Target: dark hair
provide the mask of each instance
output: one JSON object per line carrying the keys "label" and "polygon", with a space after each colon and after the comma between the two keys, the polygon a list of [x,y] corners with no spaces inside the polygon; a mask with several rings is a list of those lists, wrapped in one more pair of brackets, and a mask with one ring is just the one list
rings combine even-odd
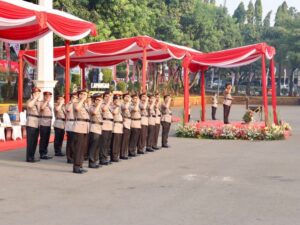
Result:
{"label": "dark hair", "polygon": [[230,83],[226,83],[225,88],[226,88],[230,85],[232,84]]}

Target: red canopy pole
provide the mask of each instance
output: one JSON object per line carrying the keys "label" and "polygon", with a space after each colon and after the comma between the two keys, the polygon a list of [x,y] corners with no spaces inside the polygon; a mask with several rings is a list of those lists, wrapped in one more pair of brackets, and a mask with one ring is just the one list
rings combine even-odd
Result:
{"label": "red canopy pole", "polygon": [[143,63],[142,68],[142,92],[146,92],[146,78],[147,62],[147,56],[146,47],[144,47],[143,50],[143,60],[142,65]]}
{"label": "red canopy pole", "polygon": [[127,59],[126,64],[126,82],[130,81],[129,80],[129,76],[130,70],[129,62]]}
{"label": "red canopy pole", "polygon": [[19,61],[19,68],[18,85],[18,109],[20,113],[22,111],[23,99],[23,59],[24,51],[20,50],[22,51],[19,51],[18,59]]}
{"label": "red canopy pole", "polygon": [[205,92],[205,70],[203,69],[201,69],[201,103],[202,107],[200,108],[202,108],[201,121],[205,122],[204,121],[207,119],[205,118],[206,112],[206,107]]}
{"label": "red canopy pole", "polygon": [[116,83],[117,81],[117,74],[116,76],[117,72],[117,67],[115,64],[113,67],[113,79]]}
{"label": "red canopy pole", "polygon": [[85,71],[85,65],[83,64],[80,65],[81,71],[81,85],[84,90],[86,87]]}
{"label": "red canopy pole", "polygon": [[274,58],[272,58],[270,62],[271,81],[272,85],[272,101],[273,115],[274,123],[277,124],[278,124],[278,122],[276,106],[277,99],[276,94],[276,90],[275,73],[275,65]]}
{"label": "red canopy pole", "polygon": [[66,103],[68,103],[70,99],[70,94],[69,96],[70,90],[70,42],[71,41],[67,40],[65,42],[65,99]]}
{"label": "red canopy pole", "polygon": [[184,124],[188,123],[189,99],[189,69],[190,59],[187,55],[184,59],[182,64],[184,69]]}
{"label": "red canopy pole", "polygon": [[269,122],[268,121],[268,102],[267,93],[266,76],[266,67],[265,58],[265,54],[262,54],[262,89],[263,101],[265,117],[265,123]]}

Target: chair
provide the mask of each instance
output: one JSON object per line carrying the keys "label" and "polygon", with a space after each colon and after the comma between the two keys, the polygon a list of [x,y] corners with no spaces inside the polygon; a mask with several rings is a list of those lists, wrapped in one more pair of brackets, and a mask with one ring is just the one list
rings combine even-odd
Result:
{"label": "chair", "polygon": [[8,114],[7,113],[3,113],[3,125],[6,127],[11,127],[12,126],[10,118]]}
{"label": "chair", "polygon": [[26,110],[22,111],[24,112],[20,112],[20,122],[22,134],[23,139],[24,137],[25,139],[27,135],[26,132],[26,124],[27,120],[26,115]]}
{"label": "chair", "polygon": [[4,127],[0,127],[0,140],[6,141],[5,136],[5,128]]}
{"label": "chair", "polygon": [[25,126],[26,124],[26,111],[22,112],[20,112],[20,124],[21,126]]}
{"label": "chair", "polygon": [[[18,138],[20,138],[22,141],[22,136],[21,125],[12,125],[10,119],[9,115],[6,113],[4,113],[3,116],[3,123],[4,125],[7,129],[12,128],[12,139],[15,140]],[[10,138],[5,138],[8,139]]]}

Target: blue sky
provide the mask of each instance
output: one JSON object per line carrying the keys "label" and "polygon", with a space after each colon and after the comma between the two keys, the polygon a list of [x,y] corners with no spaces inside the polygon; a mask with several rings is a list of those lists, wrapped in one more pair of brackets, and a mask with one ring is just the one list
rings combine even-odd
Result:
{"label": "blue sky", "polygon": [[[270,10],[274,11],[272,13],[272,20],[274,19],[278,6],[282,4],[285,1],[281,0],[262,0],[263,8],[263,13],[264,17]],[[226,5],[228,9],[230,14],[232,15],[234,11],[237,7],[241,1],[242,0],[226,0]],[[296,11],[300,11],[300,0],[286,0],[287,3],[289,7],[293,6],[294,7],[298,10]],[[216,0],[217,4],[218,5],[222,4],[223,6],[224,0]],[[250,0],[243,0],[246,9]],[[255,4],[255,0],[252,0],[253,4]]]}

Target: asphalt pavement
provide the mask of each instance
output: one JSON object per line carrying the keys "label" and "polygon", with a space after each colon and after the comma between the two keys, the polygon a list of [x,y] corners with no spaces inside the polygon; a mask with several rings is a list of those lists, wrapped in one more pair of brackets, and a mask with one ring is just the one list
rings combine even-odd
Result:
{"label": "asphalt pavement", "polygon": [[[88,173],[82,175],[72,174],[72,165],[66,163],[65,158],[55,157],[51,160],[32,164],[24,162],[25,156],[25,149],[0,153],[0,225],[93,225],[97,224],[106,225],[256,225],[295,225],[300,224],[300,151],[299,147],[300,139],[300,106],[281,106],[279,110],[280,118],[285,120],[293,126],[293,134],[288,140],[280,141],[253,141],[207,140],[184,139],[174,137],[174,124],[169,141],[171,148],[164,149],[128,160],[103,167],[97,170],[89,169]],[[233,106],[230,117],[231,121],[240,120],[245,110],[243,106]],[[192,107],[192,119],[197,120],[200,115],[198,108]],[[175,115],[181,116],[183,109],[175,109]],[[217,117],[222,118],[222,109],[218,108]],[[54,155],[53,150],[53,143],[49,149],[50,155]],[[210,111],[208,107],[208,119]]]}

